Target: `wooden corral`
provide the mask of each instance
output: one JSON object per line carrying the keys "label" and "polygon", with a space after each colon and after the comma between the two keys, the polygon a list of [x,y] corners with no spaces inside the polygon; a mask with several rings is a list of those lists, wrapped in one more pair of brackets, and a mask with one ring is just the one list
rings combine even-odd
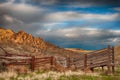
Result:
{"label": "wooden corral", "polygon": [[100,50],[94,51],[89,53],[83,54],[74,58],[68,57],[57,58],[54,56],[39,57],[28,55],[24,55],[10,54],[0,55],[0,63],[4,63],[4,66],[9,67],[12,65],[15,66],[13,65],[18,65],[18,66],[22,65],[27,66],[28,69],[29,67],[29,70],[33,71],[37,69],[37,70],[40,69],[45,69],[61,71],[71,70],[75,70],[79,69],[82,70],[87,71],[89,70],[94,71],[94,68],[98,67],[102,67],[104,70],[104,66],[107,66],[108,72],[108,74],[114,73],[114,47],[113,47],[107,46],[109,47]]}

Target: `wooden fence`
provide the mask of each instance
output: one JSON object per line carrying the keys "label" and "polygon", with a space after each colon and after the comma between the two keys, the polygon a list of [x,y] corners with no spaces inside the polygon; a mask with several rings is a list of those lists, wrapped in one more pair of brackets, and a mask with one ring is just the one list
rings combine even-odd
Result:
{"label": "wooden fence", "polygon": [[114,72],[114,47],[113,47],[107,46],[109,47],[99,50],[84,54],[81,55],[76,58],[77,57],[72,58],[70,57],[66,57],[62,59],[57,58],[52,56],[46,57],[38,57],[27,55],[20,55],[10,54],[0,55],[0,63],[3,62],[5,62],[7,66],[8,65],[30,65],[30,68],[33,72],[35,69],[36,68],[42,66],[46,65],[44,64],[49,64],[52,70],[53,69],[60,70],[71,69],[71,66],[74,66],[75,69],[88,70],[88,69],[92,70],[97,67],[102,67],[107,66],[108,70],[108,73]]}
{"label": "wooden fence", "polygon": [[113,47],[107,46],[109,47],[99,50],[98,50],[88,53],[85,54],[80,56],[81,57],[75,58],[71,59],[73,58],[69,58],[68,62],[69,66],[72,65],[76,65],[74,66],[78,69],[88,70],[88,69],[93,71],[94,69],[94,68],[98,67],[102,67],[103,68],[105,66],[107,66],[108,70],[108,74],[109,73],[113,72],[114,74],[114,47]]}

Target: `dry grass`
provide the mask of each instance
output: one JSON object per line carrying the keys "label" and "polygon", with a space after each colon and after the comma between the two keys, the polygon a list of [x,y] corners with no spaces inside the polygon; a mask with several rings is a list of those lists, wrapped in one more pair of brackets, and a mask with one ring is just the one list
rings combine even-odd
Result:
{"label": "dry grass", "polygon": [[19,73],[13,71],[5,72],[0,73],[0,80],[120,80],[120,67],[116,67],[116,71],[115,74],[110,76],[110,75],[103,74],[103,72],[101,75],[101,72],[97,72],[97,70],[95,74],[95,72],[93,73],[86,73],[82,71],[78,70],[80,71],[70,71],[62,72],[50,71],[40,70],[42,71],[38,70],[33,72],[28,72],[23,74],[19,74]]}
{"label": "dry grass", "polygon": [[77,71],[73,72],[73,71],[62,72],[48,71],[34,71],[36,72],[31,72],[24,74],[18,74],[15,72],[4,72],[0,73],[0,79],[7,80],[42,80],[51,79],[49,80],[53,79],[51,80],[57,80],[62,76],[66,76],[79,75],[77,76],[82,75],[86,75],[95,76],[99,76],[99,74],[97,73],[89,73],[87,74],[81,71]]}

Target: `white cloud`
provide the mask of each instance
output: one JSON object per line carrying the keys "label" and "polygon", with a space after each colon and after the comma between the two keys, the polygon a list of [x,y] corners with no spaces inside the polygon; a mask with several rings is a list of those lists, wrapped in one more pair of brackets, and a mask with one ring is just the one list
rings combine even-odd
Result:
{"label": "white cloud", "polygon": [[64,35],[68,38],[77,38],[79,36],[76,34],[71,33],[67,33]]}
{"label": "white cloud", "polygon": [[40,11],[41,11],[43,10],[34,6],[23,4],[15,4],[17,5],[13,5],[12,8],[14,11],[19,11],[20,13],[20,11],[24,13],[34,13]]}
{"label": "white cloud", "polygon": [[16,4],[15,5],[14,0],[11,0],[5,3],[0,4],[1,9],[2,8],[6,8],[12,11],[23,13],[29,13],[27,14],[38,12],[39,11],[43,11],[43,9],[42,8],[38,8],[38,7],[27,4],[22,3]]}
{"label": "white cloud", "polygon": [[13,18],[7,15],[4,15],[4,19],[9,22],[13,22],[15,20]]}
{"label": "white cloud", "polygon": [[19,24],[24,24],[24,22],[20,20],[18,20],[18,19],[11,16],[5,14],[3,17],[7,25],[8,24],[11,25],[9,24],[13,25],[15,23],[21,25]]}
{"label": "white cloud", "polygon": [[[72,37],[77,36],[79,37],[81,34],[81,36],[88,35],[96,35],[96,33],[100,34],[99,31],[99,29],[91,28],[83,28],[79,27],[79,28],[74,27],[72,28],[66,28],[54,30],[48,31],[47,29],[45,30],[41,30],[35,33],[38,34],[44,34],[44,32],[47,32],[48,35],[54,35],[64,37],[68,37],[72,36]],[[61,33],[59,34],[54,34],[56,33]],[[75,36],[73,36],[73,35],[74,35]]]}
{"label": "white cloud", "polygon": [[48,14],[48,16],[46,16],[46,19],[49,19],[51,22],[51,20],[56,21],[66,21],[75,20],[79,20],[88,19],[86,20],[93,19],[105,20],[109,21],[114,20],[119,17],[119,14],[118,13],[112,14],[89,14],[91,13],[87,14],[81,13],[70,11],[66,12],[59,12]]}

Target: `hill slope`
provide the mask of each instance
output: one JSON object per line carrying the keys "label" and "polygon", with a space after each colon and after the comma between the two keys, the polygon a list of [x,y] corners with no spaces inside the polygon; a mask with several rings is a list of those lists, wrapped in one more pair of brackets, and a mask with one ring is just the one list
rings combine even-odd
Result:
{"label": "hill slope", "polygon": [[75,48],[64,48],[67,50],[73,51],[79,53],[88,53],[93,51],[91,50],[86,50]]}
{"label": "hill slope", "polygon": [[[72,57],[76,55],[74,54],[79,55],[76,52],[70,51],[63,48],[61,48],[50,43],[46,42],[42,39],[38,37],[34,37],[30,34],[25,33],[27,32],[21,31],[20,31],[16,33],[13,31],[9,29],[0,29],[0,46],[6,50],[8,52],[14,54],[28,54],[44,56],[45,55],[52,55],[56,56],[54,55],[66,56],[70,56]],[[2,51],[1,54],[3,53]]]}

